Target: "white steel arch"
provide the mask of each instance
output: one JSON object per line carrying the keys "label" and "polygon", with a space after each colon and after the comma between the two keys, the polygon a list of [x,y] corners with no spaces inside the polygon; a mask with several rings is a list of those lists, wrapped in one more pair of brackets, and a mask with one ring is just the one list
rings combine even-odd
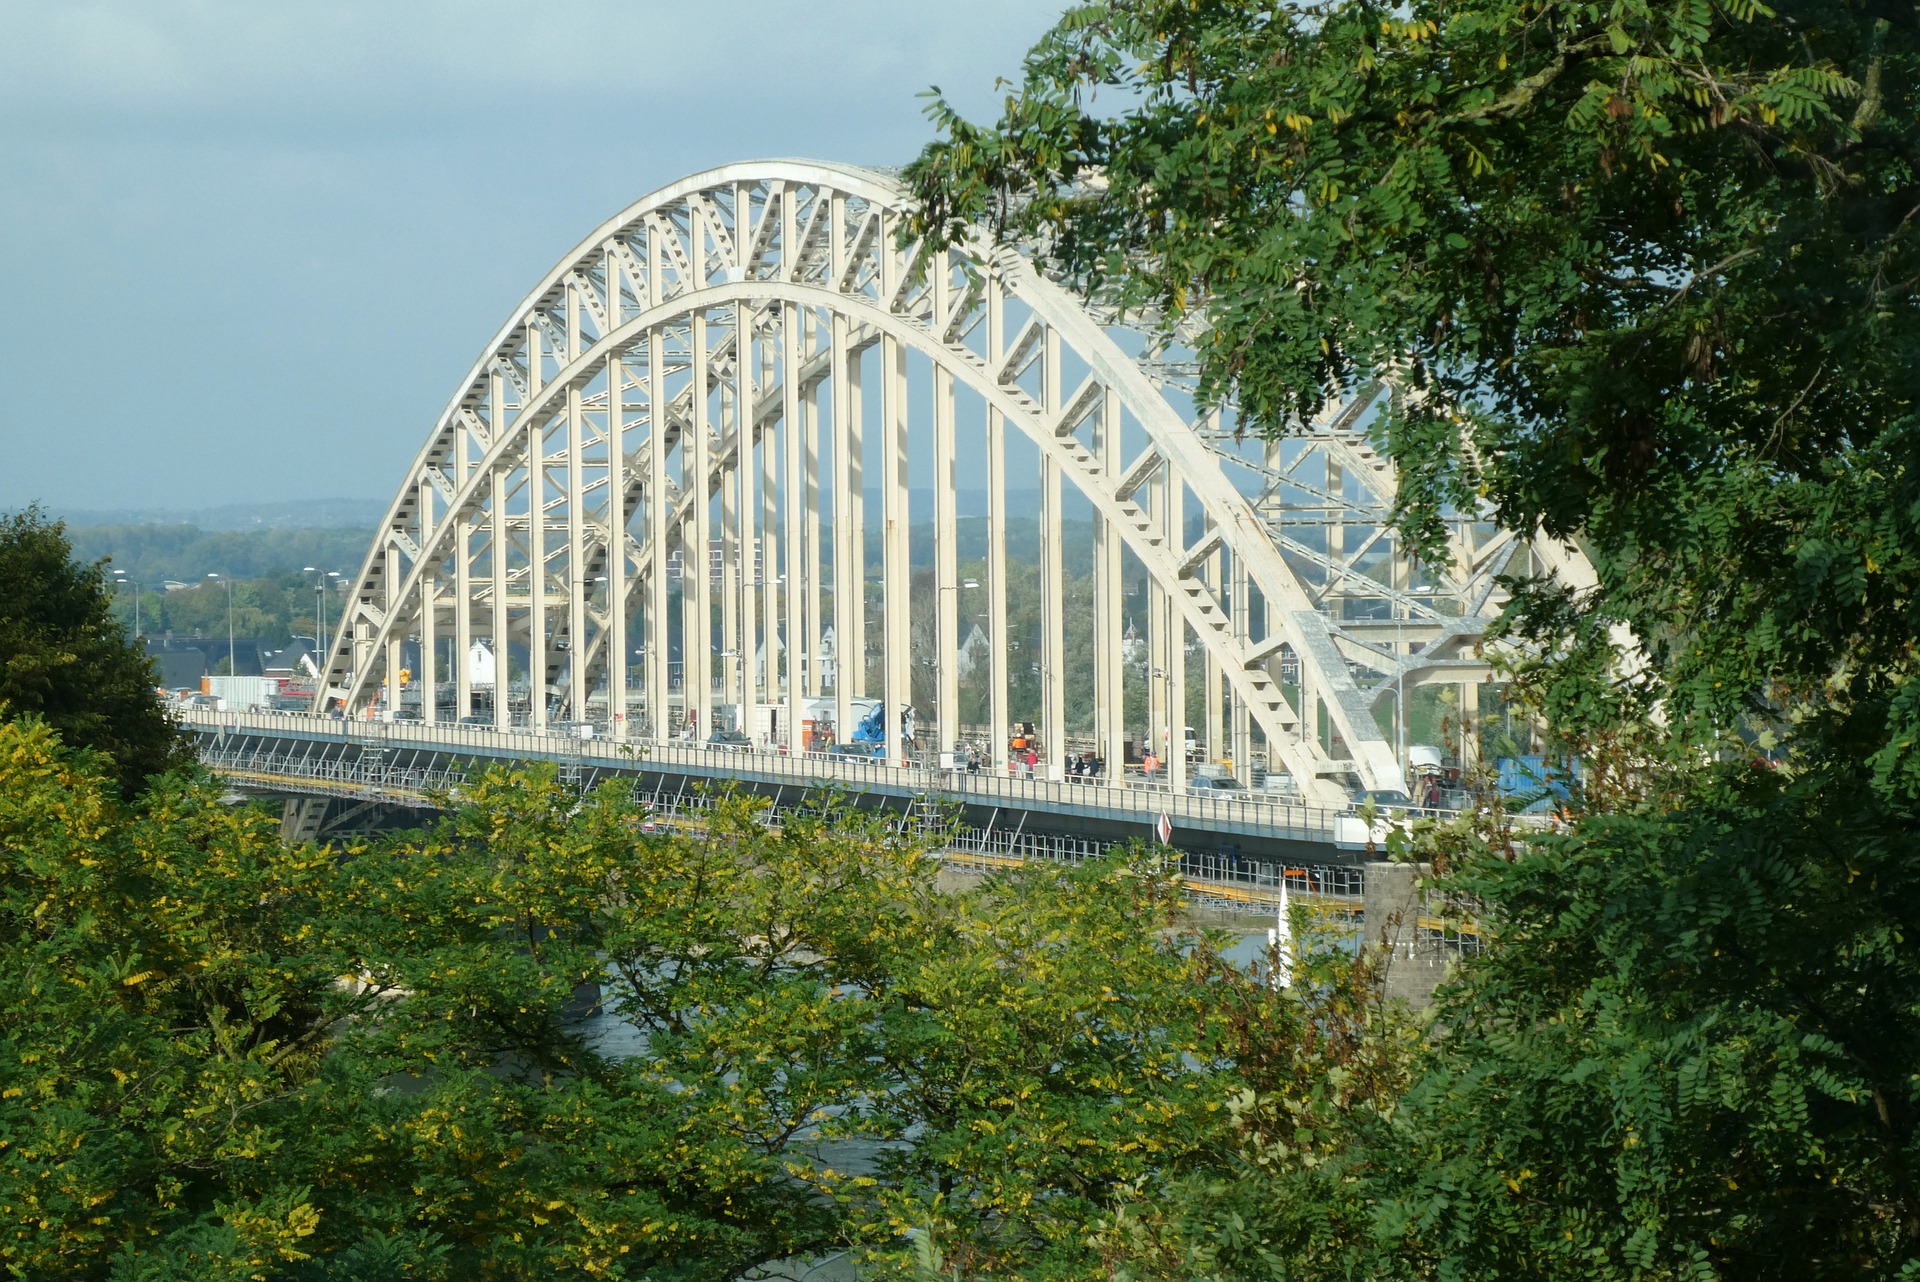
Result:
{"label": "white steel arch", "polygon": [[[1375,787],[1398,787],[1402,767],[1373,710],[1387,684],[1481,678],[1479,659],[1467,656],[1513,546],[1461,522],[1460,566],[1443,587],[1414,583],[1379,519],[1391,472],[1357,430],[1374,390],[1256,457],[1213,421],[1191,424],[1156,374],[1069,294],[1016,253],[975,243],[936,253],[897,243],[906,197],[885,175],[809,161],[732,164],[664,187],[601,226],[538,283],[474,364],[409,468],[349,596],[316,702],[360,717],[418,696],[422,718],[599,722],[623,740],[710,733],[717,709],[762,710],[768,746],[800,751],[805,724],[831,722],[843,741],[871,696],[889,708],[891,760],[910,751],[896,714],[921,696],[920,751],[952,748],[961,735],[962,622],[984,620],[985,733],[996,758],[1009,742],[1011,657],[1024,642],[1009,633],[1008,502],[1037,481],[1039,548],[1039,739],[1056,778],[1081,707],[1069,714],[1065,503],[1075,491],[1091,511],[1093,605],[1077,661],[1092,666],[1091,749],[1118,767],[1126,733],[1178,743],[1189,653],[1205,661],[1211,750],[1228,741],[1212,724],[1230,706],[1232,756],[1244,774],[1259,734],[1270,763],[1324,798],[1343,774]],[[985,574],[960,578],[958,470],[986,474]],[[1407,607],[1395,640],[1338,604],[1363,580]],[[1322,525],[1369,524],[1366,548],[1291,533],[1303,493],[1325,499]],[[1037,458],[1037,475],[1009,485],[1009,440]],[[868,584],[868,510],[877,495],[877,584]],[[931,517],[931,557],[915,559],[912,521]],[[1147,679],[1130,706],[1123,670],[1132,662]],[[931,504],[909,497],[931,458]],[[1146,659],[1124,632],[1146,617]],[[1383,574],[1367,553],[1385,538],[1391,564]],[[1168,759],[1172,785],[1185,785],[1185,753]],[[1367,477],[1371,509],[1344,476]]]}

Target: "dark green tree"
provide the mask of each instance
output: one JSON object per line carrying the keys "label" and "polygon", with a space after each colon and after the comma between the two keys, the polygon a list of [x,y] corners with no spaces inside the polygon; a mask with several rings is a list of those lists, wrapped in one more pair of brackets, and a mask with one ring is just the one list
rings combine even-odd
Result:
{"label": "dark green tree", "polygon": [[1094,1226],[1220,1160],[1232,1103],[1249,1089],[1303,1101],[1303,1113],[1376,1106],[1396,1080],[1398,1051],[1362,1036],[1380,1013],[1343,954],[1320,950],[1301,969],[1327,997],[1304,1009],[1229,966],[1176,920],[1181,891],[1150,858],[1016,869],[963,887],[939,885],[940,863],[881,815],[826,803],[772,827],[758,806],[736,797],[664,832],[618,783],[584,797],[547,770],[477,773],[431,829],[327,848],[289,845],[263,808],[223,805],[219,784],[181,772],[125,803],[88,754],[66,752],[45,724],[0,720],[0,1080],[0,1275],[32,1279],[197,1280],[735,1279],[772,1260],[856,1251],[869,1277],[916,1276],[919,1244],[969,1275],[1060,1280],[1103,1276]]}
{"label": "dark green tree", "polygon": [[1915,634],[1906,493],[1920,365],[1914,290],[1920,267],[1915,101],[1916,24],[1910,11],[1822,0],[1788,5],[1588,6],[1527,0],[1394,6],[1349,2],[1287,7],[1236,0],[1116,0],[1076,7],[1035,51],[1003,121],[986,130],[935,104],[945,135],[910,170],[926,229],[948,233],[986,217],[1008,235],[1032,238],[1088,290],[1153,313],[1197,343],[1207,396],[1234,396],[1246,427],[1263,431],[1317,407],[1331,385],[1390,377],[1406,390],[1379,428],[1399,465],[1406,527],[1431,547],[1444,506],[1486,503],[1506,528],[1580,536],[1599,563],[1604,593],[1588,606],[1639,626],[1673,718],[1697,707],[1724,719],[1761,694],[1775,700],[1818,692],[1838,672],[1889,777],[1916,762],[1908,644]]}
{"label": "dark green tree", "polygon": [[[1551,837],[1479,829],[1430,836],[1453,894],[1478,896],[1497,945],[1448,996],[1426,1070],[1388,1122],[1356,1127],[1334,1157],[1307,1167],[1249,1112],[1244,1178],[1185,1201],[1168,1236],[1141,1230],[1135,1259],[1202,1273],[1395,1277],[1898,1277],[1920,1268],[1920,867],[1913,854],[1920,831],[1920,303],[1920,25],[1911,7],[1829,0],[1588,5],[1561,0],[1338,0],[1293,6],[1235,0],[1107,0],[1076,6],[1032,53],[998,123],[976,126],[935,102],[941,136],[911,170],[924,230],[952,234],[980,220],[1031,244],[1086,290],[1159,319],[1198,350],[1207,397],[1236,399],[1246,427],[1263,432],[1318,407],[1329,386],[1385,378],[1399,393],[1374,428],[1399,465],[1401,523],[1417,547],[1436,547],[1443,510],[1480,506],[1509,529],[1579,540],[1600,574],[1591,594],[1520,582],[1504,630],[1516,645],[1517,695],[1588,768],[1578,823]],[[1610,644],[1615,623],[1631,628],[1636,657]]]}
{"label": "dark green tree", "polygon": [[66,742],[108,756],[123,789],[136,793],[150,778],[185,761],[179,738],[156,697],[153,665],[130,641],[113,614],[111,591],[102,563],[76,563],[62,524],[48,520],[38,507],[0,519],[0,716],[35,715],[59,732]]}

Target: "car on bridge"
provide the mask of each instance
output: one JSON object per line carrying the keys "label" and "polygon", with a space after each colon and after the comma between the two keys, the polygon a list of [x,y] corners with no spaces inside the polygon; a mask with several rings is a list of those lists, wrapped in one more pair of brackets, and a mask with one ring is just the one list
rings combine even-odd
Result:
{"label": "car on bridge", "polygon": [[1238,778],[1224,775],[1198,775],[1188,780],[1188,791],[1193,794],[1245,800],[1251,796],[1250,791]]}
{"label": "car on bridge", "polygon": [[740,730],[723,729],[712,732],[705,743],[710,750],[728,752],[750,752],[755,748],[751,738]]}
{"label": "car on bridge", "polygon": [[1396,829],[1403,833],[1411,832],[1411,821],[1416,813],[1413,801],[1404,791],[1393,789],[1362,789],[1355,792],[1347,813],[1334,816],[1335,845],[1346,849],[1371,848],[1383,851],[1391,835]]}
{"label": "car on bridge", "polygon": [[1397,818],[1402,817],[1416,805],[1406,792],[1396,789],[1362,789],[1354,795],[1351,805],[1352,813],[1359,814],[1370,805],[1379,816]]}

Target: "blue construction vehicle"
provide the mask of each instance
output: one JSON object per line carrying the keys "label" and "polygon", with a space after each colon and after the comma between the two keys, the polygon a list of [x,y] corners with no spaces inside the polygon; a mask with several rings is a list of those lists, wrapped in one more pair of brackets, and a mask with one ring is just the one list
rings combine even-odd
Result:
{"label": "blue construction vehicle", "polygon": [[[887,757],[887,729],[886,704],[877,701],[856,724],[850,739],[844,747],[862,746],[867,748],[873,757]],[[915,713],[909,706],[902,713],[901,737],[904,744],[912,745],[915,729]]]}

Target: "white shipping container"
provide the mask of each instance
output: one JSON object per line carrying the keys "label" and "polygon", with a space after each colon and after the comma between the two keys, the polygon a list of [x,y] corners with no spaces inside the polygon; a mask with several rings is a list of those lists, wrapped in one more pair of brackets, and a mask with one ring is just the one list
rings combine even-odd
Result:
{"label": "white shipping container", "polygon": [[206,678],[206,692],[222,700],[224,709],[241,711],[270,708],[272,697],[280,691],[280,683],[277,679],[258,676],[244,676],[214,675]]}

